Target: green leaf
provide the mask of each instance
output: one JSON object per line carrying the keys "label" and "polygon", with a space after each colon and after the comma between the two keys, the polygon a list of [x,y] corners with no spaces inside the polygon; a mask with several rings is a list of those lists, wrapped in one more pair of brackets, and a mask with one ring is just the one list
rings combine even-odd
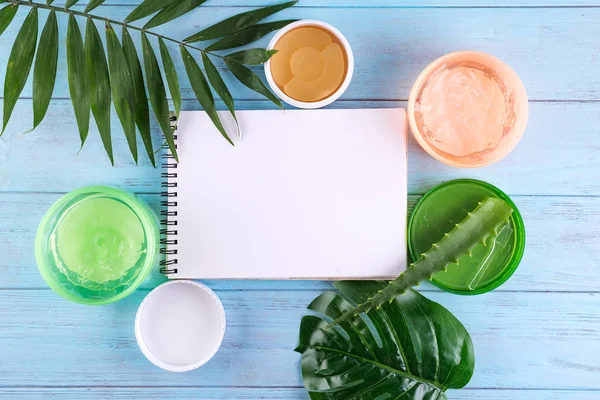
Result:
{"label": "green leaf", "polygon": [[431,301],[412,289],[368,313],[369,324],[359,316],[352,321],[345,321],[336,329],[326,330],[327,322],[324,316],[335,319],[352,308],[352,304],[363,303],[387,286],[385,282],[369,281],[343,281],[334,284],[342,293],[324,292],[309,305],[309,309],[321,314],[317,316],[311,315],[303,317],[300,328],[300,341],[296,351],[302,354],[302,377],[311,399],[439,399],[447,399],[446,388],[463,388],[472,377],[475,362],[473,345],[469,334],[460,321],[441,305]]}
{"label": "green leaf", "polygon": [[11,22],[16,14],[16,13],[18,9],[18,5],[8,5],[6,6],[0,10],[0,36],[4,32]]}
{"label": "green leaf", "polygon": [[74,15],[70,14],[68,23],[66,45],[67,59],[68,79],[70,95],[73,105],[81,141],[82,147],[88,135],[89,128],[90,110],[90,92],[88,89],[84,46],[79,26]]}
{"label": "green leaf", "polygon": [[238,131],[238,136],[240,135],[239,126],[236,115],[235,116],[234,100],[232,96],[217,69],[208,56],[204,53],[202,53],[202,58],[205,71],[209,81],[216,92],[223,101],[229,110],[235,121]]}
{"label": "green leaf", "polygon": [[145,33],[142,33],[142,45],[145,71],[151,105],[153,109],[171,152],[177,161],[179,161],[172,131],[170,124],[169,108],[164,84],[157,59],[153,49]]}
{"label": "green leaf", "polygon": [[38,14],[37,7],[33,7],[26,18],[21,28],[18,33],[12,48],[8,61],[4,83],[3,127],[0,136],[4,133],[9,120],[17,100],[27,80],[34,58],[38,32]]}
{"label": "green leaf", "polygon": [[230,35],[212,44],[206,48],[206,51],[211,51],[224,50],[239,47],[253,42],[276,30],[280,29],[291,23],[295,22],[297,20],[282,20],[284,21],[279,21],[255,25]]}
{"label": "green leaf", "polygon": [[124,22],[129,23],[140,19],[148,16],[178,1],[179,0],[145,0],[138,6],[126,17]]}
{"label": "green leaf", "polygon": [[229,143],[233,145],[233,143],[227,134],[217,114],[213,96],[209,86],[201,70],[191,54],[189,52],[184,46],[180,46],[183,62],[193,90],[202,107],[208,115],[217,129]]}
{"label": "green leaf", "polygon": [[240,64],[251,65],[259,65],[264,63],[270,59],[273,55],[277,53],[277,50],[268,50],[261,48],[252,48],[254,49],[249,49],[230,54],[225,56],[225,59],[231,61],[236,62]]}
{"label": "green leaf", "polygon": [[156,166],[155,157],[151,135],[149,109],[144,80],[138,54],[132,39],[127,29],[123,26],[122,31],[122,41],[124,54],[127,61],[132,79],[134,98],[134,113],[135,121],[141,136],[149,158],[155,168]]}
{"label": "green leaf", "polygon": [[246,67],[238,63],[225,59],[226,64],[235,77],[242,83],[249,88],[257,92],[265,97],[281,108],[283,109],[283,106],[279,99],[269,90],[255,73]]}
{"label": "green leaf", "polygon": [[65,9],[68,9],[80,1],[78,0],[67,0],[65,4]]}
{"label": "green leaf", "polygon": [[297,3],[297,0],[267,7],[239,14],[213,25],[183,40],[186,42],[195,42],[213,39],[235,33],[255,24],[265,18],[291,6]]}
{"label": "green leaf", "polygon": [[176,115],[178,118],[180,113],[181,107],[181,95],[179,82],[176,70],[172,59],[170,55],[167,47],[163,39],[159,36],[159,46],[165,74],[170,92],[174,105]]}
{"label": "green leaf", "polygon": [[207,0],[182,0],[172,4],[163,9],[144,25],[144,29],[148,29],[156,27],[166,23],[183,15],[203,4]]}
{"label": "green leaf", "polygon": [[137,165],[138,159],[134,112],[134,94],[132,78],[126,58],[120,43],[114,30],[108,21],[106,24],[106,39],[108,54],[108,59],[110,78],[110,83],[114,107],[123,127],[130,151]]}
{"label": "green leaf", "polygon": [[106,1],[104,0],[90,0],[84,11],[86,13],[88,13]]}
{"label": "green leaf", "polygon": [[101,38],[95,25],[92,19],[88,18],[86,27],[85,40],[85,51],[86,67],[88,78],[88,89],[91,94],[90,99],[90,106],[100,134],[104,147],[111,162],[114,165],[110,125],[111,90],[107,63]]}
{"label": "green leaf", "polygon": [[52,4],[54,0],[46,0],[46,4],[49,5],[51,5]]}
{"label": "green leaf", "polygon": [[55,11],[53,9],[49,14],[48,18],[41,35],[35,62],[33,76],[33,90],[32,94],[33,100],[33,111],[34,117],[33,130],[43,120],[50,102],[54,87],[56,77],[58,56],[58,25]]}

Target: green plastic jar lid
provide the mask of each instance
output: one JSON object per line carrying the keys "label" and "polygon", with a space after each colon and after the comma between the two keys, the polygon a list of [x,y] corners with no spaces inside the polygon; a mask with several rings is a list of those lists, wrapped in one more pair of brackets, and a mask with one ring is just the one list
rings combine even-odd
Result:
{"label": "green plastic jar lid", "polygon": [[134,195],[115,188],[99,186],[92,186],[72,191],[61,198],[50,208],[40,223],[36,236],[35,251],[37,266],[43,278],[52,290],[70,301],[91,305],[98,305],[111,303],[121,299],[132,293],[145,279],[158,262],[160,236],[157,218],[147,204]]}
{"label": "green plastic jar lid", "polygon": [[508,223],[500,229],[498,234],[489,238],[485,243],[474,247],[471,257],[462,257],[457,264],[449,265],[447,272],[442,271],[433,276],[432,282],[441,289],[457,294],[470,295],[486,293],[498,287],[508,280],[517,268],[522,258],[525,246],[525,230],[522,218],[516,206],[506,194],[496,187],[486,182],[469,179],[460,179],[447,182],[435,187],[425,194],[416,206],[410,218],[408,229],[408,245],[411,257],[414,261],[423,253],[427,251],[459,222],[466,218],[468,213],[476,208],[479,202],[488,197],[500,198],[512,206],[514,211]]}

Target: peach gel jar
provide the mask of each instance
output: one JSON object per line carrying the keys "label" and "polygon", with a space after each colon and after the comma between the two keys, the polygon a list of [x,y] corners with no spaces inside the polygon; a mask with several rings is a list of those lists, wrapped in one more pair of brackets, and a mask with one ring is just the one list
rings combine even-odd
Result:
{"label": "peach gel jar", "polygon": [[469,51],[448,54],[438,59],[428,66],[418,78],[410,94],[408,107],[409,123],[415,139],[430,155],[447,164],[460,167],[479,167],[491,164],[506,156],[516,145],[524,133],[528,116],[528,104],[526,92],[520,80],[514,71],[503,62],[487,54]]}

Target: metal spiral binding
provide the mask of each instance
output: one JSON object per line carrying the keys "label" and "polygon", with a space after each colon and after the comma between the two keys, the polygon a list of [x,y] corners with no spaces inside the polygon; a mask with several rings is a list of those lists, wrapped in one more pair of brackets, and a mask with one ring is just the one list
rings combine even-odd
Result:
{"label": "metal spiral binding", "polygon": [[[177,237],[178,233],[177,228],[178,222],[177,218],[178,214],[177,208],[178,204],[177,199],[178,194],[176,190],[177,186],[177,164],[173,155],[168,150],[162,156],[162,169],[166,171],[161,173],[161,179],[164,179],[160,186],[164,189],[161,193],[161,207],[166,209],[161,210],[161,222],[162,228],[160,231],[161,236],[160,245],[160,254],[165,255],[165,259],[160,261],[160,273],[167,275],[178,273],[177,265],[179,260],[175,257],[178,253],[177,247],[178,243]],[[177,117],[171,117],[170,119],[174,132],[177,128],[176,125]],[[174,139],[177,140],[177,135],[174,135]]]}

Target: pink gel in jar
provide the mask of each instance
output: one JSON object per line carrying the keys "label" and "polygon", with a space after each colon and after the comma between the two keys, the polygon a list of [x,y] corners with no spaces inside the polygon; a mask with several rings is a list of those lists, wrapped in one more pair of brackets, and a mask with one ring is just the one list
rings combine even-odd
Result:
{"label": "pink gel in jar", "polygon": [[432,63],[421,73],[412,89],[409,99],[408,112],[411,130],[416,140],[430,155],[447,164],[459,167],[479,167],[491,164],[506,156],[517,144],[525,131],[528,115],[528,101],[524,87],[515,72],[507,65],[496,58],[484,53],[469,51],[447,54]]}

